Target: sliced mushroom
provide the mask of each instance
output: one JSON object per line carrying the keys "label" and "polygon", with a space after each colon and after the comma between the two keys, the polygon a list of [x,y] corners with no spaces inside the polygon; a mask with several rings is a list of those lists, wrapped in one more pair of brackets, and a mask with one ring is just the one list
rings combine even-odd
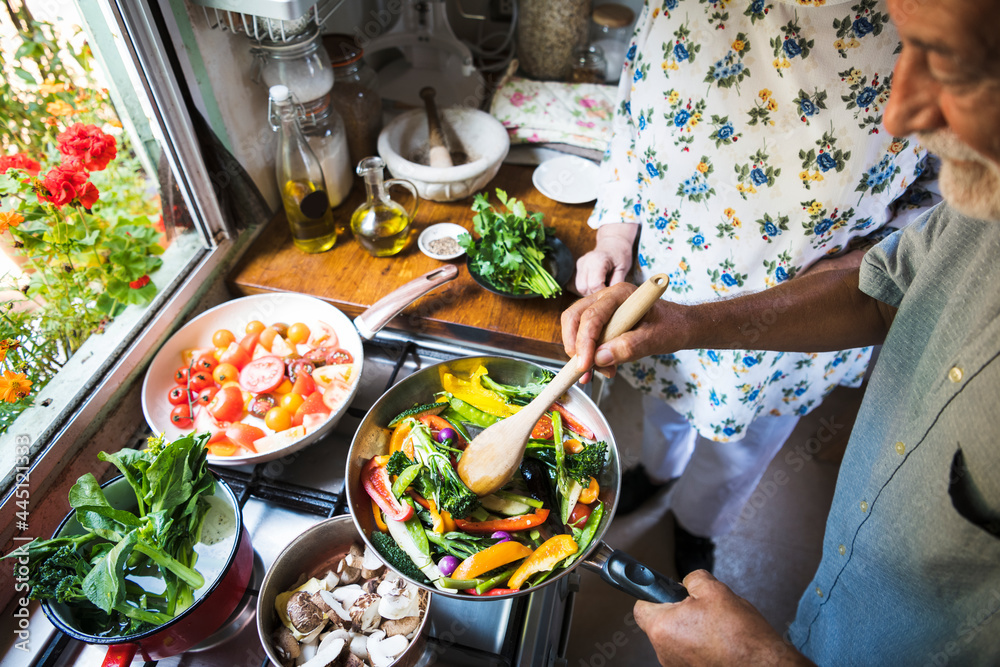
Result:
{"label": "sliced mushroom", "polygon": [[365,634],[357,633],[352,636],[350,644],[350,652],[363,660],[367,660],[369,657],[367,649],[367,642],[368,638]]}
{"label": "sliced mushroom", "polygon": [[362,573],[362,577],[366,579],[371,579],[378,576],[384,570],[384,564],[379,557],[377,553],[370,546],[366,546],[361,567]]}
{"label": "sliced mushroom", "polygon": [[371,634],[368,639],[367,646],[370,659],[374,667],[389,667],[402,652],[405,651],[409,643],[405,637],[401,636],[395,636],[390,638],[386,638],[385,633],[380,630]]}
{"label": "sliced mushroom", "polygon": [[380,596],[369,594],[362,594],[354,601],[349,610],[354,628],[366,633],[371,632],[377,629],[381,621],[381,617],[378,612]]}
{"label": "sliced mushroom", "polygon": [[341,603],[334,596],[334,594],[328,591],[320,591],[320,595],[323,600],[331,609],[333,613],[327,616],[335,624],[343,628],[344,622],[351,622],[350,615]]}
{"label": "sliced mushroom", "polygon": [[346,660],[343,663],[343,667],[367,667],[363,659],[359,657],[353,653],[348,653]]}
{"label": "sliced mushroom", "polygon": [[402,619],[384,619],[380,625],[380,629],[385,632],[386,636],[390,637],[398,635],[408,635],[413,632],[419,627],[420,621],[420,616],[410,616]]}
{"label": "sliced mushroom", "polygon": [[336,588],[340,583],[340,579],[339,575],[336,571],[336,567],[334,569],[327,572],[323,580],[326,586],[327,590],[332,590]]}
{"label": "sliced mushroom", "polygon": [[401,619],[419,614],[418,588],[410,585],[403,579],[397,579],[390,582],[385,580],[377,589],[381,599],[379,603],[379,613],[383,618],[395,620]]}
{"label": "sliced mushroom", "polygon": [[361,572],[363,563],[363,552],[360,546],[356,543],[351,545],[349,551],[338,565],[337,570],[342,584],[353,584],[362,576]]}
{"label": "sliced mushroom", "polygon": [[272,635],[273,644],[276,651],[283,662],[290,662],[299,657],[300,653],[299,645],[289,629],[283,625],[277,627]]}
{"label": "sliced mushroom", "polygon": [[366,593],[377,593],[378,586],[381,584],[382,579],[381,575],[374,578],[366,579],[362,585],[362,590]]}
{"label": "sliced mushroom", "polygon": [[332,612],[332,608],[327,603],[321,593],[326,591],[318,591],[309,597],[309,600],[319,609],[320,613],[328,617],[329,616],[328,612]]}
{"label": "sliced mushroom", "polygon": [[323,614],[310,600],[310,595],[300,590],[289,599],[286,610],[287,615],[294,628],[300,633],[308,634],[323,624],[324,620]]}
{"label": "sliced mushroom", "polygon": [[365,594],[361,586],[356,584],[346,585],[332,591],[333,597],[338,601],[342,602],[348,609],[360,595]]}
{"label": "sliced mushroom", "polygon": [[301,666],[304,667],[326,667],[337,659],[343,651],[346,642],[343,639],[337,638],[316,652],[315,656]]}

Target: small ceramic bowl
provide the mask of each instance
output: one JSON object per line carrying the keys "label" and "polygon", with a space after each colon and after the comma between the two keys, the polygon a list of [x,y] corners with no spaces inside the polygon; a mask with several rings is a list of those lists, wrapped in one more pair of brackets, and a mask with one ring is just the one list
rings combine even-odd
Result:
{"label": "small ceramic bowl", "polygon": [[450,253],[435,252],[433,248],[433,242],[449,238],[455,240],[456,244],[458,235],[469,232],[459,224],[445,222],[432,225],[423,230],[418,239],[418,247],[425,255],[437,260],[446,261],[457,258],[464,254],[464,250],[459,247],[457,251]]}

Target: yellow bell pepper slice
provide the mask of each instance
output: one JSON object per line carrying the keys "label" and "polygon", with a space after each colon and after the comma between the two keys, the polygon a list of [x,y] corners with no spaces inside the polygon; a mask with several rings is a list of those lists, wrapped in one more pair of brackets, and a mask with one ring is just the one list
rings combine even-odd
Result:
{"label": "yellow bell pepper slice", "polygon": [[531,548],[513,540],[508,540],[494,545],[472,555],[461,562],[451,575],[453,579],[465,580],[472,579],[482,574],[520,559],[529,557],[532,552]]}
{"label": "yellow bell pepper slice", "polygon": [[482,411],[497,417],[506,418],[518,411],[518,406],[509,405],[503,396],[498,393],[483,387],[479,378],[486,369],[482,366],[467,379],[461,378],[449,372],[441,373],[443,389],[457,398],[470,404]]}
{"label": "yellow bell pepper slice", "polygon": [[529,577],[535,573],[552,570],[557,564],[567,557],[577,552],[578,546],[573,537],[564,533],[551,538],[538,547],[518,568],[507,582],[507,588],[514,589],[520,589]]}

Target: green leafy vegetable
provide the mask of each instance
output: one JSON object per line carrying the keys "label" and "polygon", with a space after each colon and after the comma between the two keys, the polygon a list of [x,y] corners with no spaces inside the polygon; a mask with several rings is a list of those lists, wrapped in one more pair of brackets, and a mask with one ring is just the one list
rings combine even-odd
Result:
{"label": "green leafy vegetable", "polygon": [[472,208],[476,213],[473,218],[473,229],[480,239],[476,242],[469,234],[461,234],[457,240],[470,258],[470,268],[498,288],[514,294],[535,293],[548,298],[561,294],[561,287],[543,265],[546,254],[546,239],[551,230],[542,224],[542,214],[538,212],[528,213],[523,203],[513,197],[509,198],[503,190],[496,189],[497,196],[505,210],[499,211],[491,206],[487,196],[482,193],[475,195]]}
{"label": "green leafy vegetable", "polygon": [[450,456],[435,442],[427,426],[419,422],[414,422],[410,437],[414,447],[414,457],[426,470],[426,474],[421,475],[432,493],[433,500],[440,511],[449,511],[453,517],[461,518],[466,516],[479,505],[478,497],[463,483],[451,461]]}

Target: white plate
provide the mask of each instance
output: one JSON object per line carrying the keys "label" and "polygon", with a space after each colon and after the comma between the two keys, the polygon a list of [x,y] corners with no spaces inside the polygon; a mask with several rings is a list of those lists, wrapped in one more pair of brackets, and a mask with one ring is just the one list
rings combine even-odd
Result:
{"label": "white plate", "polygon": [[428,227],[422,232],[418,238],[418,247],[424,254],[431,258],[444,261],[454,259],[465,253],[461,248],[458,252],[450,254],[438,254],[431,251],[428,244],[432,241],[443,238],[450,237],[457,240],[458,235],[469,232],[460,225],[453,223],[438,223]]}
{"label": "white plate", "polygon": [[533,185],[543,194],[553,200],[567,204],[577,204],[593,201],[597,195],[597,189],[600,183],[600,170],[598,165],[591,161],[577,156],[568,155],[545,161],[534,170],[532,177]]}
{"label": "white plate", "polygon": [[[177,428],[170,421],[171,406],[166,396],[175,385],[174,372],[183,365],[182,351],[191,348],[212,348],[211,337],[216,330],[227,329],[241,339],[248,321],[258,320],[267,325],[280,322],[290,325],[300,321],[315,331],[320,321],[330,325],[338,337],[338,345],[352,355],[354,364],[351,374],[351,390],[344,402],[326,421],[300,438],[280,448],[266,452],[231,457],[208,455],[209,462],[218,465],[238,465],[268,461],[294,452],[320,439],[334,427],[353,399],[358,389],[363,362],[363,349],[361,339],[351,320],[334,306],[314,297],[287,293],[275,293],[250,296],[231,300],[203,313],[186,324],[171,337],[156,354],[146,374],[142,389],[142,408],[147,422],[154,433],[163,432],[169,442],[192,431]],[[273,432],[264,425],[263,420],[248,415],[243,421],[261,428],[269,435]]]}

